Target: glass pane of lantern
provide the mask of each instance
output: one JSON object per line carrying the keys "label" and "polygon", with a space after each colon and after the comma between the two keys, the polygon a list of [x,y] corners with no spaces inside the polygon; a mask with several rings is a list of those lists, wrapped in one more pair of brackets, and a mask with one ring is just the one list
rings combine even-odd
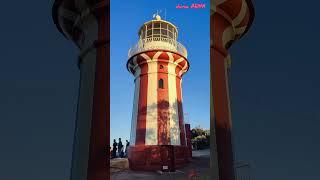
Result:
{"label": "glass pane of lantern", "polygon": [[160,28],[160,23],[154,23],[154,28]]}
{"label": "glass pane of lantern", "polygon": [[167,35],[167,30],[161,29],[161,35]]}
{"label": "glass pane of lantern", "polygon": [[153,32],[153,34],[160,34],[160,29],[154,29]]}
{"label": "glass pane of lantern", "polygon": [[161,23],[161,28],[167,29],[167,24],[165,23]]}

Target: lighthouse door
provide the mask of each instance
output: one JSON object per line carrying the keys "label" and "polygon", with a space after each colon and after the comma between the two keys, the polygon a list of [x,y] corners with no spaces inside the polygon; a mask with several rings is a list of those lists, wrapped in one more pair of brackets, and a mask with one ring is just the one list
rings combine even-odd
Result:
{"label": "lighthouse door", "polygon": [[171,145],[161,145],[161,157],[162,167],[162,171],[169,172],[169,171],[171,172],[175,171],[174,154],[174,147]]}

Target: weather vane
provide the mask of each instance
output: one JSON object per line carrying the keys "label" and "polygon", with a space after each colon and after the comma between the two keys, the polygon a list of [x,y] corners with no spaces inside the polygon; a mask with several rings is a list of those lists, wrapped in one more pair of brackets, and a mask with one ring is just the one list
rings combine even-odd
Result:
{"label": "weather vane", "polygon": [[[159,15],[162,11],[163,10],[157,10],[155,14],[153,14],[153,18],[156,18],[161,16]],[[166,8],[164,11],[165,11],[164,14],[165,12],[164,16],[165,18],[164,18],[166,21]]]}

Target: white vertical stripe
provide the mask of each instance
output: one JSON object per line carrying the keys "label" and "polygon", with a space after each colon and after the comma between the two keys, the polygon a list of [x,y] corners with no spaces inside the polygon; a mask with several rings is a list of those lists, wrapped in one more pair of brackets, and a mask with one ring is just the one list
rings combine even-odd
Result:
{"label": "white vertical stripe", "polygon": [[[158,107],[157,103],[158,103],[157,99],[158,73],[157,75],[158,70],[157,59],[154,59],[150,60],[145,54],[141,54],[144,58],[149,59],[148,66],[148,77],[147,104],[146,125],[146,130],[145,145],[157,145],[158,143]],[[161,53],[162,52],[157,52],[155,56],[157,58]]]}
{"label": "white vertical stripe", "polygon": [[133,59],[133,66],[136,66],[137,64],[137,57],[136,55]]}
{"label": "white vertical stripe", "polygon": [[177,65],[170,62],[168,64],[168,87],[169,99],[170,125],[170,141],[171,145],[181,145],[180,140],[180,132],[178,111],[178,107],[176,83],[176,77],[175,72],[176,66]]}
{"label": "white vertical stripe", "polygon": [[177,64],[178,64],[186,59],[182,58],[180,58],[174,62]]}
{"label": "white vertical stripe", "polygon": [[169,62],[173,62],[174,60],[174,58],[172,54],[173,53],[167,52],[167,54],[169,57]]}
{"label": "white vertical stripe", "polygon": [[88,163],[89,155],[89,150],[91,130],[92,114],[93,103],[94,89],[95,72],[96,54],[95,50],[88,53],[88,54],[83,62],[80,67],[80,76],[81,74],[80,81],[81,81],[80,86],[77,114],[74,141],[72,159],[71,180],[86,180],[87,174]]}
{"label": "white vertical stripe", "polygon": [[135,69],[137,65],[137,56],[133,57],[133,59],[131,63],[130,61],[128,65],[129,69],[131,69],[129,68]]}
{"label": "white vertical stripe", "polygon": [[[96,67],[96,50],[92,49],[87,55],[83,57],[83,60],[80,66],[80,88],[78,104],[77,111],[77,115],[74,140],[72,159],[71,177],[69,178],[72,180],[86,180],[88,167],[89,153],[91,131],[92,115],[93,104],[94,88],[95,75]],[[93,15],[88,15],[83,23],[79,24],[79,28],[83,31],[85,38],[82,45],[81,44],[81,49],[85,49],[91,46],[98,37],[98,23],[96,19]],[[81,5],[77,3],[77,7],[80,7],[84,9],[88,7],[86,3],[81,3]]]}
{"label": "white vertical stripe", "polygon": [[182,69],[185,73],[186,72],[188,65],[187,61]]}
{"label": "white vertical stripe", "polygon": [[137,65],[135,69],[134,68],[135,72],[134,74],[133,74],[135,78],[135,81],[137,81],[138,76],[140,80],[141,68]]}
{"label": "white vertical stripe", "polygon": [[[182,87],[182,79],[180,79],[180,84],[178,85],[180,85],[181,99],[181,105],[182,111],[183,109],[183,102]],[[186,131],[184,117],[183,111],[182,112],[183,126],[185,133],[185,143],[187,146],[187,142],[186,139],[187,141]],[[190,129],[191,131],[191,127],[190,125]]]}
{"label": "white vertical stripe", "polygon": [[144,53],[143,53],[139,56],[141,56],[148,61],[151,61],[151,58],[147,55]]}
{"label": "white vertical stripe", "polygon": [[241,23],[245,17],[247,12],[247,5],[246,1],[242,1],[241,9],[239,13],[236,18],[231,22],[233,22],[233,26],[238,26],[240,23],[241,25]]}
{"label": "white vertical stripe", "polygon": [[140,67],[137,67],[135,70],[135,75],[134,73],[135,79],[135,85],[134,100],[132,116],[131,128],[130,141],[131,145],[135,145],[136,141],[136,129],[137,121],[138,111],[139,103],[140,85],[140,78],[139,76],[141,72]]}

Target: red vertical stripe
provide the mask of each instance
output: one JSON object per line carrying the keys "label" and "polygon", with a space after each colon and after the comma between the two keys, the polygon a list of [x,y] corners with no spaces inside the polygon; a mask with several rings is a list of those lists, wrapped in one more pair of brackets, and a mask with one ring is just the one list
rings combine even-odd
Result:
{"label": "red vertical stripe", "polygon": [[146,120],[147,106],[147,102],[148,82],[148,64],[146,63],[141,65],[140,64],[141,73],[140,77],[140,81],[138,109],[137,125],[136,128],[136,146],[141,145],[145,145],[146,125]]}
{"label": "red vertical stripe", "polygon": [[162,62],[158,62],[158,84],[159,86],[159,79],[163,79],[164,84],[164,89],[160,89],[158,86],[158,95],[157,93],[158,102],[158,144],[161,145],[169,145],[170,143],[170,126],[169,101],[168,77],[168,56],[166,53],[162,53],[162,54],[159,58],[159,59],[166,60],[165,62],[161,61]]}
{"label": "red vertical stripe", "polygon": [[232,143],[231,134],[231,120],[229,114],[230,109],[229,108],[229,104],[227,90],[227,84],[225,72],[226,71],[225,64],[225,57],[218,51],[214,50],[214,56],[211,62],[211,70],[213,74],[211,74],[213,99],[214,109],[214,113],[215,117],[214,122],[216,126],[216,138],[218,159],[219,169],[219,177],[224,180],[234,180],[233,159]]}
{"label": "red vertical stripe", "polygon": [[94,83],[93,107],[92,114],[91,130],[89,150],[89,155],[87,177],[88,180],[96,180],[109,179],[109,163],[107,159],[109,158],[109,152],[108,148],[110,143],[109,140],[109,121],[110,123],[109,114],[109,103],[110,105],[109,96],[110,93],[109,88],[110,81],[109,78],[109,55],[110,53],[109,48],[106,47],[107,41],[107,34],[109,23],[109,15],[106,9],[107,2],[101,2],[100,4],[96,4],[96,9],[98,25],[98,39],[95,43],[96,49],[96,71]]}

